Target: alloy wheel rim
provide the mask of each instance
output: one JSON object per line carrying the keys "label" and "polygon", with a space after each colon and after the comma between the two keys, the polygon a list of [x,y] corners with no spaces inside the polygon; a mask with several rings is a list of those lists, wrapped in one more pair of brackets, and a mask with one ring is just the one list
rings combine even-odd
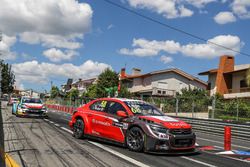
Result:
{"label": "alloy wheel rim", "polygon": [[142,135],[139,131],[135,130],[132,129],[132,131],[131,129],[128,135],[128,138],[127,139],[129,147],[135,150],[139,149],[143,143],[142,140],[143,142],[143,137]]}

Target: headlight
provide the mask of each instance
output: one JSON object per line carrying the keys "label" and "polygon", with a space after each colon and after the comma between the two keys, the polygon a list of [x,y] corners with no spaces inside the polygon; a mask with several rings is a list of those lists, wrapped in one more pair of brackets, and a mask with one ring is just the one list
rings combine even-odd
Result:
{"label": "headlight", "polygon": [[163,139],[168,140],[169,138],[168,131],[169,130],[159,125],[154,124],[150,124],[148,125],[150,129],[155,136],[160,139]]}

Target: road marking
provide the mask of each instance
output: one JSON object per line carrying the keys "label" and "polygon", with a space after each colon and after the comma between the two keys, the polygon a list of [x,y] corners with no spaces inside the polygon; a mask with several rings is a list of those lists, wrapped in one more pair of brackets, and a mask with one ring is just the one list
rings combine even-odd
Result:
{"label": "road marking", "polygon": [[101,144],[95,142],[89,141],[88,142],[110,153],[123,159],[138,166],[143,167],[151,167],[147,165],[134,159],[120,153],[105,146]]}
{"label": "road marking", "polygon": [[55,123],[54,125],[58,127],[61,126],[59,124]]}
{"label": "road marking", "polygon": [[180,157],[190,161],[200,164],[205,165],[203,166],[214,167],[218,167],[214,165],[213,165],[200,161],[184,156],[182,156]]}
{"label": "road marking", "polygon": [[48,119],[44,119],[46,121],[50,121]]}
{"label": "road marking", "polygon": [[[211,142],[222,144],[224,144],[224,142],[221,142],[208,139],[197,137],[197,139]],[[247,149],[248,151],[249,147],[246,147],[238,145],[232,144],[232,146],[240,148]]]}
{"label": "road marking", "polygon": [[7,167],[19,167],[19,166],[15,161],[9,154],[5,153],[5,160]]}
{"label": "road marking", "polygon": [[54,122],[49,120],[50,123],[54,124]]}
{"label": "road marking", "polygon": [[[116,151],[104,146],[104,145],[90,141],[87,141],[90,143],[110,153],[123,159],[127,161],[129,161],[129,162],[141,167],[151,167],[134,159],[120,153]],[[62,129],[72,134],[74,133],[70,130],[64,127],[61,127],[61,129]]]}
{"label": "road marking", "polygon": [[62,129],[72,134],[74,133],[70,130],[64,127],[61,127],[61,129]]}

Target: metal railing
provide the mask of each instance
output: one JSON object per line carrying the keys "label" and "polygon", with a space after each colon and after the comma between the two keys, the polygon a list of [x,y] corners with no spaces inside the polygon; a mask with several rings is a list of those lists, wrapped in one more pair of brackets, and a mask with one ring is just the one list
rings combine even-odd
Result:
{"label": "metal railing", "polygon": [[242,93],[249,92],[250,94],[250,87],[243,87],[245,88],[233,89],[229,89],[228,92],[231,93]]}
{"label": "metal railing", "polygon": [[186,122],[191,124],[194,130],[194,131],[198,131],[213,134],[223,135],[224,133],[224,127],[227,126],[231,126],[232,128],[232,138],[247,140],[249,140],[250,138],[250,124],[239,124],[226,122],[218,120],[213,120],[194,118],[180,117],[176,117]]}

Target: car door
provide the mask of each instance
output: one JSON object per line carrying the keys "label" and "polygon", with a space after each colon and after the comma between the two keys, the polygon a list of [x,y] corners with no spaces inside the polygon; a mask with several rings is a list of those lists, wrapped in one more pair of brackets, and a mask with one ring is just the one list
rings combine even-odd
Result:
{"label": "car door", "polygon": [[91,128],[90,133],[91,135],[105,138],[109,138],[107,134],[107,132],[111,124],[107,122],[106,117],[107,119],[107,111],[106,113],[107,101],[105,100],[100,100],[95,102],[91,105],[89,106],[90,110],[87,115],[88,118],[87,118],[91,126],[90,126]]}
{"label": "car door", "polygon": [[117,115],[117,111],[122,111],[126,112],[126,110],[122,105],[121,103],[113,101],[109,101],[106,109],[107,111],[106,123],[107,122],[112,126],[110,126],[108,131],[106,132],[108,133],[107,136],[111,139],[120,142],[124,143],[125,136],[123,132],[124,125],[127,123],[123,123],[121,118],[118,116]]}

